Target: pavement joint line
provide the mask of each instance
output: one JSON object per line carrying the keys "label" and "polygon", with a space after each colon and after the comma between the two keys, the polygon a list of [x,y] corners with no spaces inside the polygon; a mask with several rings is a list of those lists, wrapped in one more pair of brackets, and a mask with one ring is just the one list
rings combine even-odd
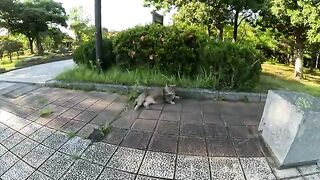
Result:
{"label": "pavement joint line", "polygon": [[177,141],[176,154],[174,169],[174,177],[173,175],[174,179],[176,176],[177,164],[178,160],[179,148],[180,139],[181,135],[180,136],[181,126],[182,115],[183,109],[183,105],[182,108],[180,110],[179,114],[178,129]]}

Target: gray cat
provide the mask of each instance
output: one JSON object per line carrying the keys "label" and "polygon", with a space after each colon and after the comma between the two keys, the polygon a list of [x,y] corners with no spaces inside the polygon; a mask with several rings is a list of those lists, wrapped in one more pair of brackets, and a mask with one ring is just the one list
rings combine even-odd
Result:
{"label": "gray cat", "polygon": [[175,91],[176,87],[175,85],[167,85],[163,88],[155,88],[149,89],[140,94],[135,101],[135,108],[133,109],[137,110],[143,105],[144,107],[149,108],[149,106],[153,104],[157,104],[161,102],[169,103],[171,104],[175,104],[174,99],[178,99],[181,97],[177,96]]}

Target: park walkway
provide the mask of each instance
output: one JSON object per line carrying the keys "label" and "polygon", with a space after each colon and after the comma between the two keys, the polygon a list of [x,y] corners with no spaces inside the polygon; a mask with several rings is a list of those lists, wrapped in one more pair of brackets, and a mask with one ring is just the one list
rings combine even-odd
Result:
{"label": "park walkway", "polygon": [[[75,63],[71,60],[63,60],[65,61],[60,61],[43,64],[33,66],[16,70],[11,71],[6,73],[0,74],[0,81],[20,82],[33,83],[39,83],[43,84],[47,81],[53,79],[59,74],[68,69],[73,69],[71,68],[75,67]],[[0,83],[0,87],[1,89],[1,85]]]}
{"label": "park walkway", "polygon": [[[269,156],[268,152],[258,138],[257,128],[263,109],[263,104],[202,100],[182,99],[175,105],[157,105],[148,110],[133,111],[127,107],[127,97],[119,94],[100,92],[89,92],[43,87],[39,85],[34,85],[18,83],[10,83],[0,88],[0,179],[77,179],[81,180],[130,179],[148,180],[165,179],[206,179],[219,180],[232,179],[236,180],[283,179],[320,179],[319,167],[315,165],[281,170],[274,169],[272,164],[267,161]],[[101,142],[92,142],[86,139],[94,129],[107,123],[112,125],[111,130]],[[46,116],[40,117],[46,112],[50,112]]]}

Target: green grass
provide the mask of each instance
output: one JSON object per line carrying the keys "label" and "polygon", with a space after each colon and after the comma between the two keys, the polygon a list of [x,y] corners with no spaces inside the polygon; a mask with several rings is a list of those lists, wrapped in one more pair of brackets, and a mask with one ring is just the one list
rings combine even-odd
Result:
{"label": "green grass", "polygon": [[116,67],[113,68],[105,72],[100,73],[100,74],[93,70],[91,70],[83,66],[81,66],[71,70],[69,70],[59,75],[56,79],[66,81],[72,82],[79,81],[84,82],[107,83],[127,85],[140,85],[159,86],[163,86],[166,84],[175,84],[180,87],[197,88],[209,88],[213,87],[214,83],[212,76],[204,73],[200,75],[194,79],[191,79],[186,77],[168,76],[156,70],[144,69],[138,69],[130,71],[123,71]]}
{"label": "green grass", "polygon": [[68,135],[69,139],[73,139],[72,138],[76,137],[76,133],[74,132],[69,132]]}
{"label": "green grass", "polygon": [[[214,81],[211,75],[204,73],[193,79],[185,77],[168,76],[158,71],[146,69],[138,69],[131,71],[122,71],[118,68],[113,68],[106,72],[100,74],[83,66],[81,66],[71,70],[69,70],[59,75],[56,79],[71,82],[86,82],[105,83],[129,85],[163,86],[166,84],[175,84],[180,87],[193,88],[202,88],[211,89],[214,85]],[[293,77],[294,70],[293,66],[266,64],[262,65],[263,70],[256,88],[250,90],[253,92],[263,92],[265,93],[269,90],[284,90],[304,92],[316,96],[320,96],[320,72],[309,73],[305,69],[305,78],[302,80],[298,80]],[[130,96],[135,97],[136,93],[133,92]],[[245,97],[243,101],[247,101]]]}
{"label": "green grass", "polygon": [[48,117],[50,115],[54,112],[51,108],[44,108],[46,109],[42,109],[40,112],[40,117]]}
{"label": "green grass", "polygon": [[316,96],[320,96],[320,72],[318,71],[312,74],[305,70],[304,80],[299,80],[295,79],[293,75],[294,73],[294,68],[291,66],[276,64],[278,65],[267,64],[263,64],[263,70],[262,74],[260,78],[260,81],[254,91],[261,92],[266,92],[271,89],[274,90],[283,90],[303,92]]}

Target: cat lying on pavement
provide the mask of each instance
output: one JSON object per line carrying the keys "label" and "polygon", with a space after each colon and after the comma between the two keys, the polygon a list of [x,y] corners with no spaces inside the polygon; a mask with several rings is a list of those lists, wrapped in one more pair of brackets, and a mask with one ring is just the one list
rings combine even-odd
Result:
{"label": "cat lying on pavement", "polygon": [[176,95],[176,90],[175,92],[176,86],[174,85],[167,85],[163,88],[154,88],[146,90],[138,96],[136,100],[135,101],[135,108],[133,109],[137,110],[143,105],[144,107],[149,108],[149,106],[153,104],[157,104],[161,102],[169,103],[171,104],[175,104],[174,99],[180,99],[180,97]]}

